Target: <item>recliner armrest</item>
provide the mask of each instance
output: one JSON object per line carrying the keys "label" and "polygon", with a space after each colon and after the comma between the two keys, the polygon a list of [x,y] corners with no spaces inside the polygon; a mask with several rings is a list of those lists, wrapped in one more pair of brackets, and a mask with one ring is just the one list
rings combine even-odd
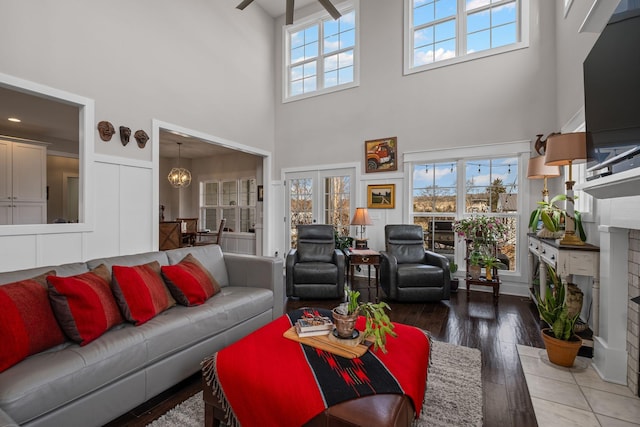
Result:
{"label": "recliner armrest", "polygon": [[449,300],[451,289],[450,281],[451,279],[451,274],[449,264],[449,260],[443,255],[427,250],[425,250],[425,260],[428,264],[436,266],[442,268],[443,272],[444,287],[444,298]]}
{"label": "recliner armrest", "polygon": [[397,258],[393,255],[385,251],[381,251],[380,280],[380,285],[389,298],[396,299],[397,289]]}

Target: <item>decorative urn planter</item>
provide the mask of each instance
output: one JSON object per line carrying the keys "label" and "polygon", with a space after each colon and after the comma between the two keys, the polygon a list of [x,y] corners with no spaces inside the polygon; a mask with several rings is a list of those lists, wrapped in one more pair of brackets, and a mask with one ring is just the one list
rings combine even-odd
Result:
{"label": "decorative urn planter", "polygon": [[469,274],[472,280],[478,280],[481,274],[482,270],[482,269],[480,265],[470,265],[469,268]]}
{"label": "decorative urn planter", "polygon": [[580,337],[574,334],[569,340],[561,340],[552,336],[552,332],[550,328],[544,328],[541,333],[549,359],[553,363],[565,367],[572,367],[582,344]]}
{"label": "decorative urn planter", "polygon": [[355,328],[355,324],[359,314],[357,310],[354,314],[343,314],[338,311],[336,307],[332,310],[332,314],[337,334],[339,338],[349,339],[353,338]]}

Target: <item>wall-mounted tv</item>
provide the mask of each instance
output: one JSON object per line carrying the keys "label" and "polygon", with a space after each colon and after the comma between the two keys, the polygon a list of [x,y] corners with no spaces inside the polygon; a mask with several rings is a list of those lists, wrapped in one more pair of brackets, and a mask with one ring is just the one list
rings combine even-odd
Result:
{"label": "wall-mounted tv", "polygon": [[583,64],[585,97],[585,111],[589,164],[590,169],[597,170],[602,168],[602,164],[609,165],[608,174],[640,166],[640,156],[634,160],[629,160],[640,154],[640,8],[615,13],[596,42]]}

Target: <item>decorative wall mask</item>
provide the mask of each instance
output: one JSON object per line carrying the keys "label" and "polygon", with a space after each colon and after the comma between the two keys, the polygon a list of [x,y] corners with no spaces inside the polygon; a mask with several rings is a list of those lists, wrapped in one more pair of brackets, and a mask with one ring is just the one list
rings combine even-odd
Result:
{"label": "decorative wall mask", "polygon": [[119,132],[122,145],[125,146],[129,143],[130,138],[131,134],[131,129],[128,127],[124,126],[120,126],[119,128]]}
{"label": "decorative wall mask", "polygon": [[115,132],[114,126],[109,122],[107,121],[100,121],[97,127],[99,132],[100,138],[104,141],[110,141],[112,137],[112,136]]}
{"label": "decorative wall mask", "polygon": [[149,137],[145,131],[143,130],[137,130],[134,135],[135,138],[140,149],[144,148],[146,144],[149,139]]}

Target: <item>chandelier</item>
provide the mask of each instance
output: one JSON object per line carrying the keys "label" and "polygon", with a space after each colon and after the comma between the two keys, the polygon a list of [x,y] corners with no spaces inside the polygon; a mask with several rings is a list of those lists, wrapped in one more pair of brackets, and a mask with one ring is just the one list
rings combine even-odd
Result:
{"label": "chandelier", "polygon": [[180,167],[180,158],[181,160],[180,150],[181,142],[177,142],[179,151],[178,154],[178,163],[177,167],[172,168],[168,176],[168,180],[171,185],[175,188],[185,188],[189,186],[191,182],[191,173],[186,169]]}

